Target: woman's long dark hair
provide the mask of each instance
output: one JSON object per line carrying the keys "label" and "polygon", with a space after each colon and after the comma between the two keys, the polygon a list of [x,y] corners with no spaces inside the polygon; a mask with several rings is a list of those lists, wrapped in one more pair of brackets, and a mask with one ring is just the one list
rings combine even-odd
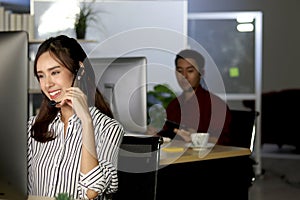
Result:
{"label": "woman's long dark hair", "polygon": [[[46,40],[39,46],[34,63],[34,73],[37,78],[37,62],[40,56],[45,52],[49,52],[51,56],[73,73],[75,79],[80,66],[81,61],[84,65],[84,74],[81,79],[79,88],[80,87],[87,96],[89,106],[94,106],[98,108],[101,112],[112,118],[113,118],[112,112],[109,106],[104,99],[102,95],[96,86],[95,81],[95,77],[93,69],[88,59],[86,54],[78,42],[74,39],[64,35],[61,35],[56,37],[52,37]],[[39,112],[33,125],[31,130],[32,136],[34,139],[40,142],[45,142],[53,140],[56,136],[54,134],[52,130],[48,130],[49,124],[53,121],[60,109],[49,105],[49,100],[45,94],[44,95],[40,108]]]}

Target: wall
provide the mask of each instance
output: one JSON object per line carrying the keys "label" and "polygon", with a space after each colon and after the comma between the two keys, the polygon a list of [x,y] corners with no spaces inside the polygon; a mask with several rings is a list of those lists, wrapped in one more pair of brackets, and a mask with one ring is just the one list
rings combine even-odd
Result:
{"label": "wall", "polygon": [[231,11],[263,11],[263,70],[262,91],[264,92],[284,89],[289,88],[300,88],[300,83],[299,79],[300,69],[299,51],[300,41],[300,30],[299,21],[300,15],[299,10],[300,4],[300,0],[274,0],[270,1],[266,0],[222,0],[224,1],[216,0],[188,0],[188,12]]}

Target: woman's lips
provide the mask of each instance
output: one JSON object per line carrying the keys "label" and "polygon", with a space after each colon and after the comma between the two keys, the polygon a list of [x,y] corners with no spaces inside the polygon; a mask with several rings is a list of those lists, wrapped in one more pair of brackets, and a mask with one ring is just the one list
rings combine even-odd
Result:
{"label": "woman's lips", "polygon": [[58,90],[54,91],[48,92],[50,96],[51,99],[55,99],[56,98],[61,94],[61,90]]}

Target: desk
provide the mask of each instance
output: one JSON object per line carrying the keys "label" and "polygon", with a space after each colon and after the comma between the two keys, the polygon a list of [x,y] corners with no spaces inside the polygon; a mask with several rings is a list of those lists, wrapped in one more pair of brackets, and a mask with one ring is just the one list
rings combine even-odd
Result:
{"label": "desk", "polygon": [[[199,158],[198,153],[200,153],[189,148],[182,148],[187,151],[176,153],[172,153],[164,154],[162,149],[162,155],[160,159],[160,169],[158,170],[157,181],[157,196],[156,200],[183,200],[196,199],[229,200],[248,200],[248,189],[250,185],[252,176],[252,163],[249,157],[251,153],[249,149],[243,148],[224,146],[219,146],[217,145],[209,151],[207,155]],[[28,200],[52,199],[54,198],[43,198],[30,196]],[[148,187],[144,179],[137,183]],[[140,198],[134,198],[140,195],[133,195],[131,199],[142,199]],[[198,179],[199,183],[194,184]],[[132,190],[128,192],[132,195]],[[176,155],[181,155],[177,157]]]}
{"label": "desk", "polygon": [[175,159],[171,156],[167,156],[162,152],[163,155],[160,161],[160,168],[158,172],[157,197],[157,200],[162,200],[169,199],[173,200],[180,199],[213,199],[248,200],[248,189],[251,184],[251,180],[254,175],[253,168],[253,162],[250,156],[251,153],[249,149],[245,148],[215,145],[205,156],[200,158],[198,156],[198,152],[189,148],[179,157]]}
{"label": "desk", "polygon": [[[205,156],[200,156],[199,158],[199,151],[196,151],[190,148],[187,148],[183,147],[184,151],[185,152],[179,152],[176,154],[182,154],[178,157],[170,155],[173,153],[166,153],[163,152],[163,148],[161,154],[165,154],[165,156],[161,156],[160,163],[161,167],[162,165],[175,164],[182,163],[199,161],[224,158],[239,156],[249,156],[251,153],[250,149],[237,147],[227,146],[215,145],[211,150],[209,149],[205,150],[207,151],[207,155]],[[168,154],[171,156],[169,157],[168,158]]]}

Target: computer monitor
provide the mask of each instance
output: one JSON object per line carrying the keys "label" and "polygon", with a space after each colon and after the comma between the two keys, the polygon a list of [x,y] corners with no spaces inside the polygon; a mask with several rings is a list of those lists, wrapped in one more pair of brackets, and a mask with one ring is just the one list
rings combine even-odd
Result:
{"label": "computer monitor", "polygon": [[0,163],[0,199],[27,199],[27,140],[26,127],[28,116],[28,93],[27,95],[28,85],[28,33],[21,31],[14,32],[0,32],[0,93],[1,91],[0,105],[1,112],[0,119]]}
{"label": "computer monitor", "polygon": [[115,118],[122,124],[127,133],[145,133],[147,128],[147,93],[146,70],[147,62],[146,57],[121,57],[117,58],[89,58],[95,72],[96,79],[98,87],[110,105]]}

